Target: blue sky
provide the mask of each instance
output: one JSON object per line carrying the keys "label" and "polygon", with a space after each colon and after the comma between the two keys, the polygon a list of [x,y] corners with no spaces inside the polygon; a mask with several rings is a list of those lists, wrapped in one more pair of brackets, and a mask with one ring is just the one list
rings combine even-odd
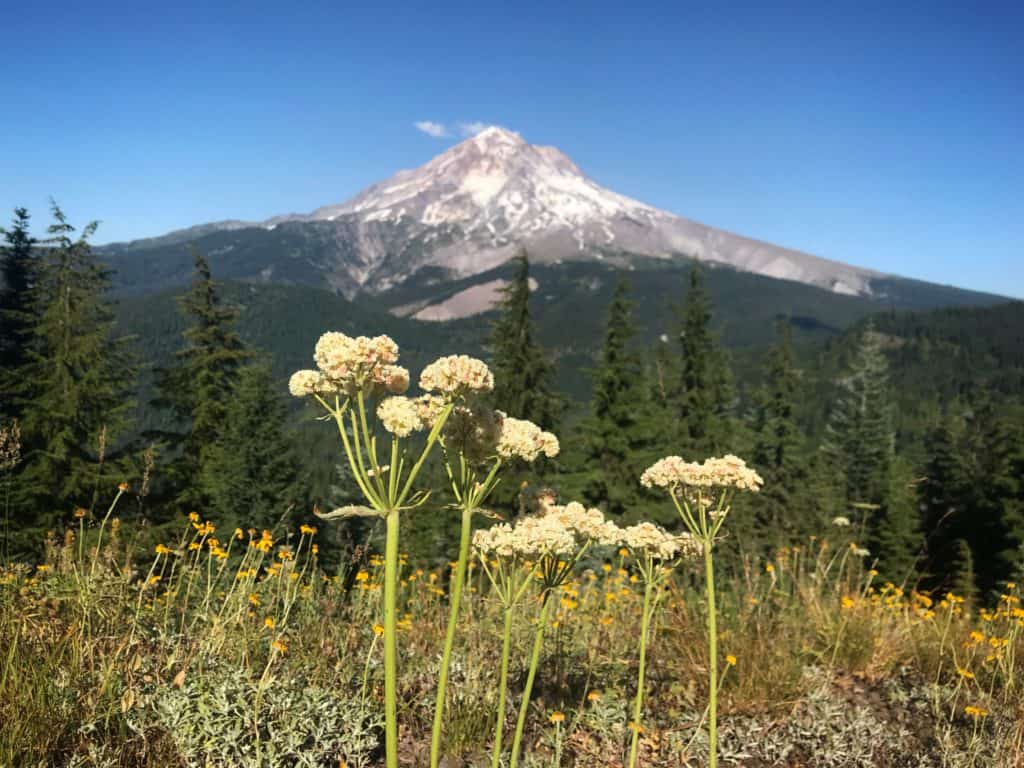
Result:
{"label": "blue sky", "polygon": [[48,197],[55,197],[74,221],[102,219],[98,242],[131,239],[220,218],[258,219],[342,201],[400,168],[418,166],[459,139],[430,137],[414,128],[417,121],[435,121],[456,134],[460,121],[505,125],[534,143],[555,144],[597,181],[623,194],[708,224],[835,259],[918,278],[1024,297],[1024,16],[1021,3],[700,3],[548,2],[454,4],[234,3],[30,3],[5,13],[0,62],[0,211],[25,204],[43,227]]}

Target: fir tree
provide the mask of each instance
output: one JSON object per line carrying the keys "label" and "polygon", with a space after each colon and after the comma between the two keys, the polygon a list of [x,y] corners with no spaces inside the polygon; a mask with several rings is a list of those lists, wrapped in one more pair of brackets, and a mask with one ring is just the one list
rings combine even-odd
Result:
{"label": "fir tree", "polygon": [[961,542],[965,543],[966,523],[970,516],[968,512],[970,487],[963,459],[950,421],[946,419],[927,434],[930,454],[924,467],[924,476],[918,491],[923,526],[927,534],[927,551],[929,586],[936,588],[949,585],[950,565],[956,558]]}
{"label": "fir tree", "polygon": [[699,459],[729,449],[732,436],[732,415],[733,397],[731,376],[726,359],[718,347],[710,326],[712,315],[711,300],[705,287],[702,268],[695,264],[689,273],[689,285],[685,301],[678,313],[680,326],[679,339],[681,356],[679,379],[670,398],[671,415],[676,423],[675,438],[682,450]]}
{"label": "fir tree", "polygon": [[68,514],[76,507],[94,508],[98,498],[123,478],[114,449],[118,436],[127,425],[126,413],[134,385],[133,369],[123,339],[113,339],[114,318],[105,296],[109,286],[109,270],[96,260],[88,241],[98,225],[91,223],[78,235],[56,203],[51,210],[55,221],[49,228],[48,250],[31,297],[39,317],[29,349],[28,360],[19,373],[25,386],[21,391],[23,450],[24,459],[16,481],[18,514],[31,518],[24,521],[25,530],[52,525],[59,516]]}
{"label": "fir tree", "polygon": [[878,522],[873,536],[869,541],[870,548],[878,561],[878,568],[884,578],[895,583],[907,583],[916,571],[919,560],[923,552],[923,541],[921,536],[915,480],[911,467],[904,459],[897,457],[889,463],[889,481],[884,504],[881,510],[882,517]]}
{"label": "fir tree", "polygon": [[632,319],[632,303],[628,296],[628,284],[620,279],[611,305],[599,367],[594,374],[594,389],[591,400],[591,413],[582,428],[583,450],[587,469],[584,495],[590,503],[600,505],[611,515],[620,517],[629,512],[636,513],[640,492],[638,480],[650,452],[654,428],[647,388],[639,355],[628,347],[636,331]]}
{"label": "fir tree", "polygon": [[879,505],[884,502],[888,484],[888,466],[893,450],[893,439],[888,388],[888,368],[879,337],[869,322],[861,336],[847,375],[838,382],[838,389],[829,417],[823,449],[827,455],[844,474],[846,479],[845,495],[847,502]]}
{"label": "fir tree", "polygon": [[226,410],[223,428],[203,457],[201,487],[213,511],[226,527],[271,528],[296,501],[296,481],[298,469],[290,435],[286,432],[287,410],[267,364],[251,364],[240,369]]}
{"label": "fir tree", "polygon": [[995,403],[986,397],[974,411],[974,428],[970,435],[967,450],[971,458],[969,465],[973,471],[971,482],[971,514],[964,526],[964,535],[970,545],[974,559],[978,588],[987,596],[996,593],[1001,582],[1008,579],[1014,567],[1017,549],[1024,540],[1024,419],[1018,409]]}
{"label": "fir tree", "polygon": [[492,398],[494,407],[514,417],[530,420],[547,430],[554,430],[564,406],[560,398],[552,389],[553,366],[534,339],[535,331],[530,315],[529,259],[524,249],[516,258],[516,271],[510,283],[502,289],[503,297],[499,305],[499,315],[492,327],[489,346],[491,357],[490,364],[495,377],[495,387]]}
{"label": "fir tree", "polygon": [[25,208],[15,208],[11,229],[0,228],[5,243],[0,250],[0,389],[4,394],[0,406],[0,417],[11,419],[19,416],[14,395],[23,379],[24,367],[29,359],[29,350],[38,320],[38,307],[34,305],[31,298],[38,279],[39,262],[34,248],[37,242],[29,233],[29,214]]}
{"label": "fir tree", "polygon": [[214,281],[207,261],[198,250],[193,250],[195,277],[190,292],[179,299],[179,310],[192,323],[184,332],[185,346],[177,353],[175,367],[158,372],[159,405],[170,407],[184,429],[166,436],[179,453],[170,470],[177,503],[190,509],[202,507],[210,501],[202,478],[210,476],[206,469],[207,455],[223,432],[238,370],[248,358],[248,353],[235,328],[238,310],[222,303],[218,284]]}
{"label": "fir tree", "polygon": [[802,452],[803,437],[796,420],[796,403],[798,379],[794,363],[790,331],[787,323],[780,323],[778,330],[779,339],[769,352],[766,360],[765,385],[757,398],[754,429],[754,444],[751,459],[765,480],[764,489],[753,502],[761,539],[779,543],[780,534],[787,533],[791,536],[796,531],[805,535],[814,532],[816,520],[809,520],[803,498],[807,479]]}

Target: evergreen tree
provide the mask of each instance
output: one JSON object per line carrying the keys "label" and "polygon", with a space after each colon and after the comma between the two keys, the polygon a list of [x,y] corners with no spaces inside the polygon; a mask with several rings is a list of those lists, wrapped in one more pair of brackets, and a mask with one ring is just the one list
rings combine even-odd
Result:
{"label": "evergreen tree", "polygon": [[257,363],[239,369],[232,397],[227,406],[223,428],[205,454],[201,469],[201,488],[217,518],[227,527],[271,528],[297,500],[296,482],[298,467],[290,436],[286,431],[287,410],[267,364]]}
{"label": "evergreen tree", "polygon": [[209,476],[206,466],[209,453],[224,431],[238,370],[250,356],[234,326],[239,311],[222,303],[218,284],[214,281],[207,261],[198,250],[193,250],[195,277],[190,292],[179,299],[179,311],[192,323],[184,332],[185,346],[177,353],[175,367],[158,372],[159,405],[170,407],[182,426],[184,431],[166,436],[179,453],[169,471],[175,490],[175,501],[189,510],[202,507],[210,501],[203,478]]}
{"label": "evergreen tree", "polygon": [[893,449],[893,439],[888,388],[888,368],[878,335],[870,321],[862,333],[847,375],[838,382],[838,388],[829,417],[823,449],[825,453],[846,477],[845,495],[847,502],[879,505],[884,502],[888,485],[888,468]]}
{"label": "evergreen tree", "polygon": [[967,449],[972,476],[970,482],[970,518],[963,521],[964,537],[971,546],[979,590],[986,596],[996,593],[1003,581],[1009,579],[1014,567],[1018,547],[1024,542],[1024,419],[1019,409],[996,403],[986,397],[976,408],[973,415],[973,428],[969,434]]}
{"label": "evergreen tree", "polygon": [[554,430],[565,404],[552,388],[553,366],[534,339],[535,331],[530,316],[529,259],[524,249],[516,258],[516,271],[510,283],[502,289],[503,297],[498,307],[500,314],[492,326],[489,346],[491,357],[490,365],[495,377],[495,387],[492,398],[494,407],[514,417],[530,420],[547,430]]}
{"label": "evergreen tree", "polygon": [[969,499],[970,487],[963,458],[950,420],[947,419],[931,430],[926,439],[931,451],[924,468],[924,476],[918,492],[923,527],[927,533],[927,550],[929,585],[933,588],[950,587],[951,564],[957,559],[961,543],[965,544],[966,522],[969,518]]}
{"label": "evergreen tree", "polygon": [[4,393],[0,401],[0,417],[12,419],[20,415],[13,396],[24,380],[23,369],[29,359],[29,350],[38,320],[38,309],[32,302],[32,293],[38,279],[38,259],[34,248],[37,242],[29,233],[29,214],[25,208],[15,208],[11,229],[0,228],[5,243],[0,249],[0,392]]}
{"label": "evergreen tree", "polygon": [[125,348],[125,340],[112,338],[115,319],[104,297],[109,287],[109,270],[97,261],[88,241],[98,226],[92,222],[78,235],[56,203],[51,210],[55,221],[49,228],[48,250],[31,297],[39,317],[28,352],[28,360],[19,373],[24,386],[18,394],[22,411],[23,461],[16,482],[16,513],[22,517],[23,530],[34,533],[35,526],[48,527],[78,506],[93,509],[98,497],[123,478],[114,449],[118,436],[127,425],[126,414],[134,384],[133,366]]}
{"label": "evergreen tree", "polygon": [[651,453],[654,428],[647,387],[639,355],[628,347],[635,333],[628,284],[620,279],[611,305],[599,367],[593,377],[594,389],[591,401],[591,413],[582,426],[583,449],[586,471],[584,494],[588,502],[602,506],[611,515],[621,517],[628,512],[636,513],[641,493],[638,479]]}
{"label": "evergreen tree", "polygon": [[696,263],[689,273],[689,286],[684,305],[678,313],[680,327],[679,338],[681,355],[679,379],[670,398],[672,420],[676,423],[674,439],[678,442],[680,449],[698,459],[728,450],[732,437],[732,418],[733,396],[731,375],[727,361],[718,346],[710,327],[712,316],[712,304],[704,283],[703,271]]}
{"label": "evergreen tree", "polygon": [[783,533],[792,538],[795,531],[805,535],[815,532],[817,521],[809,519],[804,498],[807,480],[802,453],[803,436],[796,421],[796,401],[798,384],[788,323],[779,323],[778,341],[769,352],[766,360],[765,385],[757,399],[754,428],[754,445],[751,459],[765,480],[765,487],[753,502],[761,540],[779,543]]}
{"label": "evergreen tree", "polygon": [[904,459],[896,456],[889,465],[889,483],[881,512],[882,516],[869,543],[872,553],[878,560],[878,566],[883,578],[898,584],[905,583],[913,577],[923,550],[923,540],[921,536],[915,480],[912,469]]}

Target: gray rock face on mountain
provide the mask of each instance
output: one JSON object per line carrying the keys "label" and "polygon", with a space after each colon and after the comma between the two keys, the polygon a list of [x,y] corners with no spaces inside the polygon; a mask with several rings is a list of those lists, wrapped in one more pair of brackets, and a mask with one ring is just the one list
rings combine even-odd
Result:
{"label": "gray rock face on mountain", "polygon": [[627,254],[667,258],[687,256],[777,278],[798,281],[840,293],[870,295],[870,281],[877,273],[736,235],[676,216],[607,190],[583,174],[571,160],[556,148],[528,144],[518,134],[493,126],[441,154],[417,170],[402,171],[342,204],[322,207],[311,214],[278,217],[263,224],[267,227],[293,222],[330,222],[345,230],[354,246],[332,282],[346,293],[384,291],[425,265],[440,266],[458,277],[480,273],[508,259],[521,244],[538,260],[599,259]]}

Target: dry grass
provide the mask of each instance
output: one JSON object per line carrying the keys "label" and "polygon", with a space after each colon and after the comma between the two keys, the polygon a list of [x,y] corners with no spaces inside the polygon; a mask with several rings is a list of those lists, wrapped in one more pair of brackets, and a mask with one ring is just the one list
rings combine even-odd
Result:
{"label": "dry grass", "polygon": [[[109,520],[99,540],[100,525],[83,519],[78,529],[49,545],[47,561],[39,567],[11,566],[0,572],[0,766],[370,766],[381,761],[380,557],[353,564],[330,576],[320,569],[311,529],[287,534],[218,531],[199,519],[184,523],[181,537],[156,553],[142,551],[125,528]],[[976,610],[954,596],[926,596],[877,582],[846,542],[815,541],[777,553],[771,562],[748,561],[721,579],[720,651],[735,658],[722,683],[722,764],[750,766],[1017,766],[1024,735],[1019,658],[1024,650],[1024,612],[1012,585],[992,610]],[[527,766],[619,766],[625,757],[642,595],[633,573],[615,559],[585,563],[558,595],[532,704],[527,741]],[[700,578],[684,569],[670,582],[650,650],[649,691],[640,755],[645,766],[703,765],[706,750],[702,715],[707,696],[707,646]],[[444,737],[448,765],[488,765],[502,616],[477,568],[472,570],[454,656]],[[426,571],[402,558],[400,740],[403,763],[418,767],[427,763],[434,688],[444,634],[447,573]],[[515,628],[508,724],[514,723],[535,611],[525,609]]]}

